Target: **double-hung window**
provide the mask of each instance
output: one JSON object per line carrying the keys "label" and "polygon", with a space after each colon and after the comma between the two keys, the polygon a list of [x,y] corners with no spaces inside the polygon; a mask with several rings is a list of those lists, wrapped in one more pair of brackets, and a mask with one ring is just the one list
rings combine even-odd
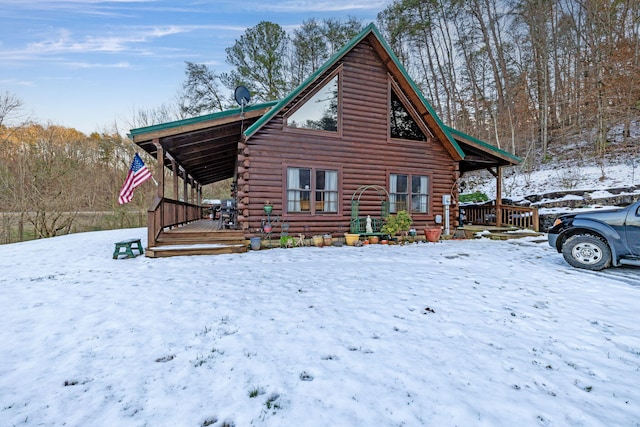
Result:
{"label": "double-hung window", "polygon": [[413,213],[429,213],[429,180],[428,176],[421,175],[399,174],[390,174],[389,190],[390,200],[390,213],[396,213],[403,210]]}
{"label": "double-hung window", "polygon": [[338,171],[318,168],[287,168],[287,212],[292,213],[337,213],[338,209]]}

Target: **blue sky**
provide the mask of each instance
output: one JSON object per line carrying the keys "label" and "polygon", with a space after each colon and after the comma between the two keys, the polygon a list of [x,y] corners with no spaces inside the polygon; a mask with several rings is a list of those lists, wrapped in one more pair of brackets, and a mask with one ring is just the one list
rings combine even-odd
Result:
{"label": "blue sky", "polygon": [[375,21],[377,14],[392,0],[287,0],[283,1],[261,0],[187,0],[183,1],[145,0],[134,1],[126,0],[89,1],[71,0],[0,0],[0,93],[10,92],[24,102],[24,112],[40,123],[49,123],[75,128],[85,133],[111,131],[114,124],[126,133],[137,110],[148,110],[172,101],[184,80],[185,61],[205,63],[218,72],[227,70],[225,48],[230,47],[245,30],[264,20],[278,23],[289,32],[305,20],[313,17],[345,19],[351,15],[362,20],[364,24]]}

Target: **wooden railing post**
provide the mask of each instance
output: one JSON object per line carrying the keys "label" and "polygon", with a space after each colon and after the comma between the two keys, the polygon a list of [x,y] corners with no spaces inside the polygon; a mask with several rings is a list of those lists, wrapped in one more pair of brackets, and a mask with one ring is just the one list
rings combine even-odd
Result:
{"label": "wooden railing post", "polygon": [[496,226],[501,227],[503,219],[502,212],[502,167],[497,165],[496,188]]}

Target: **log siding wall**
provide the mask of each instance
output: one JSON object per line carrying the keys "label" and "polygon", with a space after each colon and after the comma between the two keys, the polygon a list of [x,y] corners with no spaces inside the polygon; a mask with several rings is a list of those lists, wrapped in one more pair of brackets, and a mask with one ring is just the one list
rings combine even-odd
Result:
{"label": "log siding wall", "polygon": [[[308,236],[328,232],[335,234],[349,230],[352,194],[362,185],[379,185],[388,189],[389,174],[417,174],[429,176],[430,204],[428,214],[413,213],[414,226],[421,228],[427,224],[433,225],[435,216],[444,214],[441,202],[442,194],[450,194],[458,176],[458,163],[454,161],[441,142],[432,138],[426,142],[390,140],[389,135],[388,115],[390,86],[388,71],[373,47],[365,39],[351,50],[341,61],[319,78],[318,82],[337,70],[340,74],[340,128],[337,134],[326,136],[327,132],[283,129],[283,118],[287,112],[287,107],[267,123],[246,142],[240,142],[238,152],[238,197],[239,221],[246,235],[255,235],[265,215],[262,207],[267,200],[274,204],[273,215],[278,215],[290,225],[289,234],[304,233]],[[338,213],[303,214],[286,212],[286,167],[301,167],[339,170],[339,192]],[[380,199],[374,191],[363,195],[360,202],[360,216],[380,215]],[[312,85],[290,104],[293,105],[315,88]],[[457,216],[457,209],[451,207],[451,225]]]}

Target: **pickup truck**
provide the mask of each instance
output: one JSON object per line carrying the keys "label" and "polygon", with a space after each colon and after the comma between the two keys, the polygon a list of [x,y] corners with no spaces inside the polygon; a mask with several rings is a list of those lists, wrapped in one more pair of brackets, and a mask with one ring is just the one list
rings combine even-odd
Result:
{"label": "pickup truck", "polygon": [[561,253],[566,261],[574,267],[592,270],[599,270],[612,266],[629,265],[640,266],[640,200],[625,207],[609,210],[593,211],[563,215],[557,219],[552,227],[548,232],[548,239],[549,245]]}

